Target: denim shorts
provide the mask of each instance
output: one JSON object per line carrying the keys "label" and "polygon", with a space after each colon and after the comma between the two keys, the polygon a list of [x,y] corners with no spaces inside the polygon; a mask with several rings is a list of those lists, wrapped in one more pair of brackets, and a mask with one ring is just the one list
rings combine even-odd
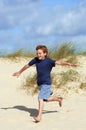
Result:
{"label": "denim shorts", "polygon": [[52,96],[53,92],[51,90],[51,85],[43,84],[39,86],[39,90],[40,90],[38,97],[38,99],[44,99],[42,100],[47,101],[49,98],[51,94]]}

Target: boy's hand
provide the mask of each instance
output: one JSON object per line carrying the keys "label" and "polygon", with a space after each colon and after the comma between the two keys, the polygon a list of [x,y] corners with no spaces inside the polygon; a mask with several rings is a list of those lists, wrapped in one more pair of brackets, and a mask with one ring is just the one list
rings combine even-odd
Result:
{"label": "boy's hand", "polygon": [[16,72],[11,76],[16,76],[18,78],[20,76],[20,72]]}

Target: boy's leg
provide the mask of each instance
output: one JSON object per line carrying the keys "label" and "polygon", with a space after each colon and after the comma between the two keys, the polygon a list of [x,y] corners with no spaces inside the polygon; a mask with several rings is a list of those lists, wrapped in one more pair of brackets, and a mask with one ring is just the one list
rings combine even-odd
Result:
{"label": "boy's leg", "polygon": [[35,122],[39,122],[41,120],[42,116],[42,112],[44,104],[44,103],[43,99],[38,99],[39,107],[38,113],[37,117],[34,117]]}
{"label": "boy's leg", "polygon": [[59,103],[60,108],[62,106],[62,102],[63,98],[61,97],[50,96],[48,100],[47,101],[47,102],[58,101]]}

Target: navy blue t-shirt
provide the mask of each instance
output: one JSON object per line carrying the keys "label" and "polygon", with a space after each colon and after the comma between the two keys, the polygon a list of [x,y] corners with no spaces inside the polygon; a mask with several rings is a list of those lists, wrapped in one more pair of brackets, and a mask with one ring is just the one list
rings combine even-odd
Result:
{"label": "navy blue t-shirt", "polygon": [[35,58],[31,60],[28,64],[30,66],[34,65],[35,64],[36,64],[37,76],[37,84],[39,85],[46,84],[50,85],[51,84],[51,80],[50,73],[52,69],[53,66],[54,68],[55,64],[55,60],[53,60],[49,58],[46,57],[44,60],[39,60],[36,56]]}

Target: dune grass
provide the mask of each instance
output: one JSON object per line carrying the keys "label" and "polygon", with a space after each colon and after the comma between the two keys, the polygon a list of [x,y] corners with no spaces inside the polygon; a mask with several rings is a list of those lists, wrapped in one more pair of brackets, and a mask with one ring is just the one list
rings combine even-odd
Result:
{"label": "dune grass", "polygon": [[75,51],[75,49],[74,45],[70,42],[69,43],[65,43],[61,44],[61,46],[56,45],[54,48],[50,49],[49,56],[50,54],[50,57],[57,59],[61,59],[69,56],[74,55]]}
{"label": "dune grass", "polygon": [[[86,55],[86,51],[85,51],[81,53],[80,51],[80,53],[76,51],[76,49],[74,45],[74,43],[70,42],[65,42],[60,45],[56,44],[58,45],[52,46],[51,48],[47,48],[49,49],[49,57],[57,60],[65,58],[66,58],[70,59],[68,60],[72,62],[74,61],[75,62],[77,54],[80,55]],[[11,53],[4,55],[5,58],[14,59],[22,57],[31,57],[31,58],[35,56],[36,54],[36,52],[31,50],[29,50],[26,48],[21,48]],[[5,52],[0,51],[0,55],[1,54]]]}
{"label": "dune grass", "polygon": [[[76,57],[75,50],[74,46],[70,43],[63,43],[60,47],[56,47],[54,48],[49,50],[49,57],[50,57],[57,60],[62,59],[66,59],[66,61],[70,62],[75,64],[76,63],[78,62]],[[67,83],[70,82],[74,82],[78,81],[80,77],[79,78],[79,73],[77,71],[70,69],[68,71],[60,73],[61,74],[57,75],[54,73],[51,75],[52,79],[52,83],[57,90],[57,88],[61,88],[64,87],[64,91],[65,89],[66,91],[67,86]],[[38,92],[38,88],[36,84],[36,74],[32,74],[34,75],[31,77],[27,77],[26,79],[26,83],[25,81],[24,87],[27,88],[27,91],[32,94],[34,94]],[[65,88],[64,86],[65,86],[66,86]]]}
{"label": "dune grass", "polygon": [[82,55],[86,56],[86,52],[85,50],[82,54]]}
{"label": "dune grass", "polygon": [[[71,69],[65,72],[59,73],[61,74],[57,75],[54,73],[51,74],[52,84],[54,87],[54,89],[61,88],[65,89],[64,90],[64,92],[67,88],[67,83],[70,82],[74,82],[79,81],[80,77],[79,78],[79,73],[76,71]],[[25,83],[22,85],[24,89],[25,88],[26,88],[28,93],[32,94],[33,95],[37,93],[38,93],[37,79],[36,78],[37,76],[35,72],[33,75],[34,76],[27,76]]]}
{"label": "dune grass", "polygon": [[82,83],[80,85],[80,89],[86,90],[86,82]]}
{"label": "dune grass", "polygon": [[50,49],[49,53],[49,57],[50,57],[56,60],[65,59],[67,59],[65,60],[74,64],[78,63],[77,62],[77,53],[76,55],[75,50],[76,50],[74,46],[71,42],[68,43],[64,43],[60,45],[62,46],[57,46],[57,45],[52,49]]}
{"label": "dune grass", "polygon": [[32,95],[36,94],[38,91],[39,90],[37,84],[37,77],[36,79],[37,75],[35,72],[32,76],[27,76],[27,78],[26,78],[24,83],[23,81],[22,87],[28,90],[26,91]]}
{"label": "dune grass", "polygon": [[[60,45],[62,46],[57,46],[57,45],[51,49],[49,49],[49,57],[54,59],[57,60],[65,60],[71,63],[76,64],[77,64],[78,60],[77,62],[77,56],[76,52],[75,54],[76,50],[74,46],[71,42],[67,43],[64,43]],[[63,86],[64,88],[62,89],[67,90],[66,88],[67,88],[67,85],[68,82],[74,82],[78,81],[80,77],[79,76],[78,72],[74,70],[71,69],[65,72],[60,73],[59,75],[55,75],[55,74],[54,72],[51,76],[52,78],[52,82],[56,89],[58,88],[62,88]],[[11,61],[16,60],[14,61],[18,60],[19,62],[19,58],[23,57],[26,58],[31,58],[35,56],[35,52],[30,52],[29,50],[27,51],[26,49],[22,49],[22,48],[18,50],[5,56],[7,58],[13,60]],[[28,76],[25,80],[25,83],[22,84],[23,88],[26,88],[28,93],[31,93],[33,95],[38,92],[38,89],[36,81],[36,75],[34,72],[33,76],[28,77],[30,76]],[[81,83],[80,88],[81,89],[86,89],[86,83]],[[83,52],[85,53],[81,53],[84,55],[86,55],[86,52]],[[65,86],[66,86],[65,88],[64,85]],[[78,54],[79,56],[79,53]]]}
{"label": "dune grass", "polygon": [[79,81],[80,77],[78,72],[74,70],[71,69],[65,72],[60,73],[60,78],[58,80],[57,85],[59,88],[64,86],[67,85],[68,82],[74,82]]}
{"label": "dune grass", "polygon": [[35,56],[35,54],[34,53],[23,48],[21,48],[16,51],[12,53],[5,55],[4,57],[14,61],[16,61],[23,57],[26,58],[30,57],[31,58]]}
{"label": "dune grass", "polygon": [[[49,57],[55,60],[58,60],[65,59],[65,60],[74,64],[77,64],[77,54],[75,53],[76,51],[76,49],[73,43],[69,42],[68,43],[66,42],[60,45],[61,46],[55,45],[55,47],[52,47],[52,49],[49,48]],[[28,50],[24,48],[21,48],[16,51],[12,53],[10,53],[4,56],[4,57],[14,61],[17,61],[23,57],[24,58],[32,58],[36,56],[36,52]],[[82,54],[85,55],[85,52]]]}

